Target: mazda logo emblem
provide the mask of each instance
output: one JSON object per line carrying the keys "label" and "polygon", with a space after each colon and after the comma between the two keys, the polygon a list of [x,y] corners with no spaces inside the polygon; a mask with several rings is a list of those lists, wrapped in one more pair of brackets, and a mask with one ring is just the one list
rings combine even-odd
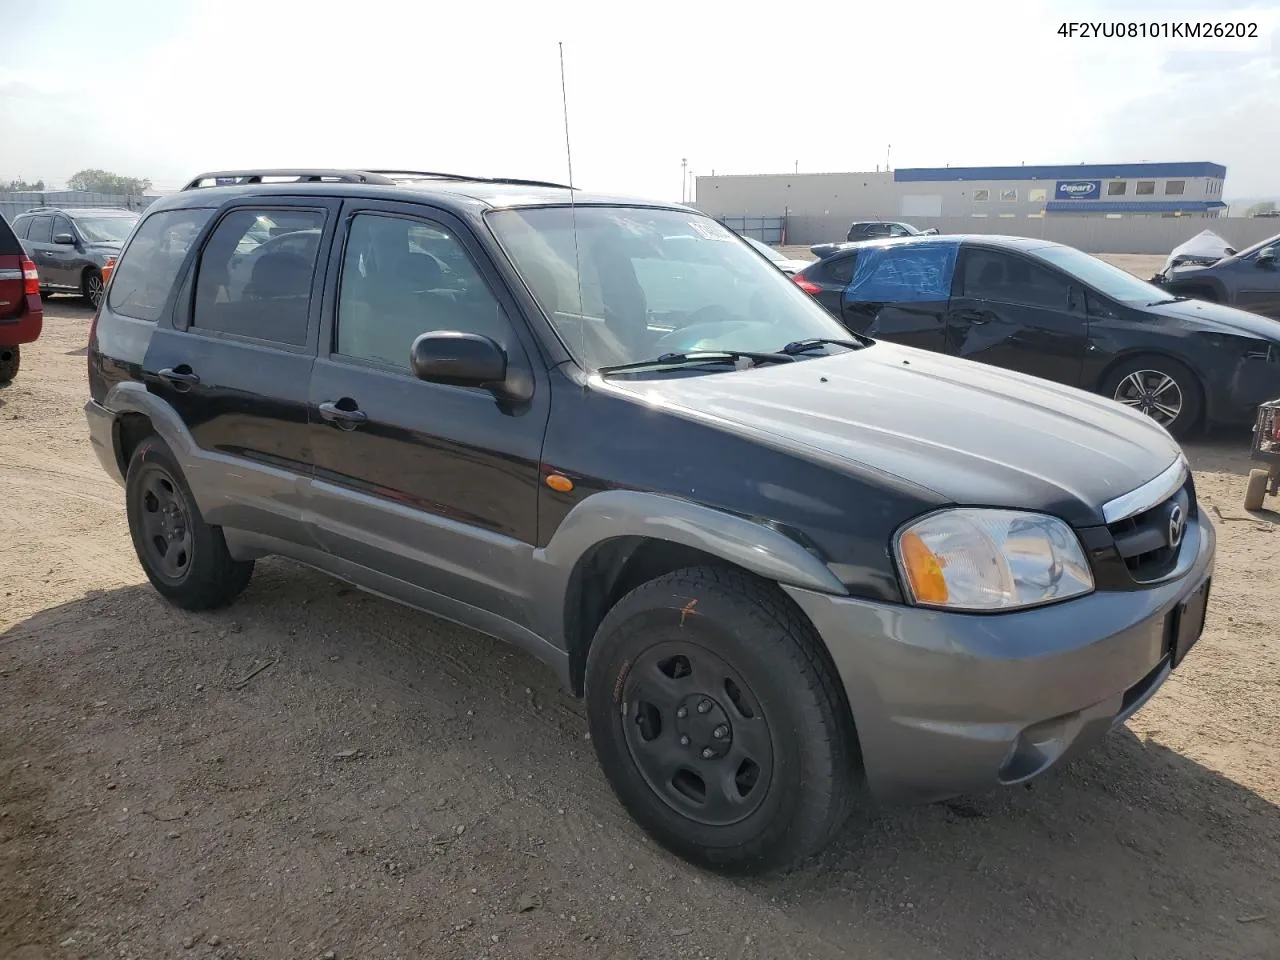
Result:
{"label": "mazda logo emblem", "polygon": [[1183,538],[1185,530],[1185,519],[1182,508],[1175,504],[1169,514],[1168,527],[1168,543],[1170,547],[1176,549],[1180,544]]}

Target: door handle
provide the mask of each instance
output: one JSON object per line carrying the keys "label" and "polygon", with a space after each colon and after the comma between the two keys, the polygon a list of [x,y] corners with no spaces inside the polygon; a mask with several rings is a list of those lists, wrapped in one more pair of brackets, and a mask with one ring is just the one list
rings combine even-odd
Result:
{"label": "door handle", "polygon": [[975,325],[981,325],[989,322],[990,317],[986,312],[971,310],[962,310],[957,312],[956,316],[960,319]]}
{"label": "door handle", "polygon": [[165,368],[158,371],[158,375],[170,383],[177,391],[187,391],[192,386],[200,382],[199,376],[192,372],[190,367],[184,364],[176,368]]}
{"label": "door handle", "polygon": [[[325,421],[333,423],[343,429],[353,429],[368,420],[367,414],[357,408],[354,402],[344,397],[342,401],[331,401],[321,402],[318,407],[321,416]],[[344,401],[350,405],[352,409],[345,409],[339,406]]]}

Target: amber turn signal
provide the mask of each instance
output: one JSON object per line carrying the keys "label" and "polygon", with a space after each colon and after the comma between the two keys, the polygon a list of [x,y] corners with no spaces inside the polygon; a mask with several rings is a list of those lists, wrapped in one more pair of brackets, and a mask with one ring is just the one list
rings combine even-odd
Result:
{"label": "amber turn signal", "polygon": [[567,477],[561,474],[555,473],[551,473],[544,479],[547,486],[556,491],[566,493],[572,491],[574,487],[573,482]]}
{"label": "amber turn signal", "polygon": [[901,537],[900,552],[903,566],[915,601],[919,603],[936,604],[945,604],[950,596],[943,571],[944,561],[931,551],[917,533],[910,531]]}

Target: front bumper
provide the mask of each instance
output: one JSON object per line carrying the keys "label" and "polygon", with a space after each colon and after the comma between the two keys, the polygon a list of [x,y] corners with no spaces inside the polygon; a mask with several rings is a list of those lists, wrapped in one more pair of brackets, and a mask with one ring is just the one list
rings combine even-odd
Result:
{"label": "front bumper", "polygon": [[1139,709],[1171,674],[1170,615],[1213,574],[1216,538],[1212,524],[1201,512],[1184,539],[1175,579],[1143,590],[1100,592],[1044,608],[994,615],[969,615],[834,596],[792,587],[784,588],[809,617],[826,643],[847,693],[857,730],[868,789],[879,799],[928,802],[1027,781],[1092,744]]}
{"label": "front bumper", "polygon": [[112,412],[94,400],[89,400],[84,408],[89,430],[90,444],[102,467],[114,481],[123,487],[125,480],[116,452],[116,417]]}

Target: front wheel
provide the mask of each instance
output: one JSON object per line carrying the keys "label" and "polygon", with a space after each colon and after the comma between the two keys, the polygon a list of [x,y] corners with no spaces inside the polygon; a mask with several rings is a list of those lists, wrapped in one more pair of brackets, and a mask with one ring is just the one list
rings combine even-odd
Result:
{"label": "front wheel", "polygon": [[858,781],[856,734],[834,670],[814,629],[773,586],[736,571],[709,566],[676,571],[634,589],[609,612],[597,632],[588,658],[586,684],[588,719],[597,756],[619,800],[640,825],[661,844],[684,858],[727,872],[754,873],[791,866],[821,849],[846,819]]}
{"label": "front wheel", "polygon": [[236,561],[230,555],[220,528],[205,523],[175,457],[161,438],[152,435],[139,443],[130,460],[126,480],[126,507],[130,531],[139,561],[153,586],[173,604],[188,610],[210,609],[227,605],[245,589],[253,572],[253,561]]}
{"label": "front wheel", "polygon": [[82,278],[82,297],[95,308],[100,306],[104,290],[104,284],[101,272],[95,268],[88,268]]}
{"label": "front wheel", "polygon": [[1178,440],[1187,437],[1198,424],[1203,404],[1200,384],[1195,374],[1182,363],[1165,357],[1149,356],[1125,361],[1109,374],[1102,386],[1103,394],[1152,418]]}
{"label": "front wheel", "polygon": [[0,347],[0,384],[7,384],[15,378],[20,368],[21,354],[19,345]]}

